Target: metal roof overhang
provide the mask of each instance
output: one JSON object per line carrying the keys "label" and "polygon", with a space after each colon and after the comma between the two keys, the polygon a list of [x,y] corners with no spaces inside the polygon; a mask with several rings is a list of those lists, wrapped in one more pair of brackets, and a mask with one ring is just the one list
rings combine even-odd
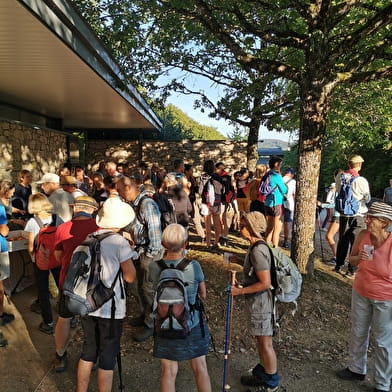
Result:
{"label": "metal roof overhang", "polygon": [[133,86],[124,84],[121,70],[86,23],[66,0],[0,0],[0,102],[13,105],[48,117],[62,119],[63,130],[94,129],[109,129],[114,132],[119,129],[160,130],[162,123]]}

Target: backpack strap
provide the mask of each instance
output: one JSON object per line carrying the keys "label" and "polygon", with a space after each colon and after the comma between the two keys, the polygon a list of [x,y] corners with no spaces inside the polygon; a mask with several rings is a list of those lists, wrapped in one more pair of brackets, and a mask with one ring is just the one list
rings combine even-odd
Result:
{"label": "backpack strap", "polygon": [[144,224],[143,220],[140,214],[140,210],[142,205],[143,200],[147,199],[149,197],[145,195],[140,198],[138,203],[135,209],[137,221],[138,220],[143,226]]}
{"label": "backpack strap", "polygon": [[161,259],[156,261],[162,272],[165,269],[169,268],[163,260],[164,259]]}
{"label": "backpack strap", "polygon": [[175,268],[181,271],[182,271],[190,264],[191,260],[186,258],[185,258],[180,262],[179,262]]}

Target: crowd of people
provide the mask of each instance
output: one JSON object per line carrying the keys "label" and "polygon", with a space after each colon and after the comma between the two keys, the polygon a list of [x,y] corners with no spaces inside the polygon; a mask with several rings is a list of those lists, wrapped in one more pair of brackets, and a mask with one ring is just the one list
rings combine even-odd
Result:
{"label": "crowd of people", "polygon": [[[187,283],[186,290],[193,314],[189,335],[183,340],[161,338],[154,333],[154,300],[161,271],[159,265],[162,261],[174,269],[184,259],[188,246],[188,233],[191,225],[206,250],[216,250],[229,245],[229,231],[236,231],[251,244],[244,260],[245,287],[232,287],[231,295],[245,295],[249,306],[251,332],[255,336],[260,362],[253,368],[252,375],[241,377],[242,384],[261,387],[266,391],[275,392],[280,388],[276,354],[273,347],[273,306],[270,293],[271,254],[261,243],[274,247],[290,248],[291,230],[294,214],[296,187],[295,172],[292,168],[282,169],[282,157],[272,156],[267,165],[258,164],[254,171],[244,167],[230,174],[224,162],[204,161],[202,176],[195,178],[192,165],[180,160],[173,161],[172,171],[141,163],[133,173],[126,163],[101,162],[96,172],[89,177],[82,167],[64,167],[57,173],[45,173],[36,183],[39,188],[32,192],[32,174],[25,169],[20,172],[17,186],[3,180],[0,187],[0,217],[1,251],[8,249],[5,239],[9,229],[22,228],[29,233],[28,248],[34,264],[37,297],[31,308],[40,312],[42,320],[38,327],[41,332],[55,335],[55,370],[62,373],[67,367],[67,346],[74,315],[67,308],[63,293],[64,280],[75,250],[90,233],[101,238],[101,257],[104,270],[102,279],[107,287],[114,286],[115,312],[110,307],[110,302],[81,319],[85,335],[77,375],[77,391],[87,391],[92,368],[96,362],[98,369],[97,379],[100,391],[111,390],[113,371],[120,348],[123,321],[126,314],[125,287],[136,298],[139,313],[129,321],[131,325],[138,328],[133,340],[141,342],[154,336],[154,356],[160,359],[162,370],[160,391],[174,392],[179,361],[189,360],[194,373],[198,391],[212,391],[205,358],[209,348],[208,326],[200,328],[203,316],[194,310],[196,302],[205,298],[207,293],[202,267],[193,259],[183,270]],[[348,274],[356,274],[353,295],[353,328],[352,363],[337,375],[347,379],[362,379],[366,371],[366,352],[370,322],[383,324],[373,332],[379,337],[380,356],[376,368],[377,391],[387,391],[392,374],[392,354],[381,352],[392,336],[391,327],[384,327],[384,318],[374,319],[375,306],[381,301],[386,303],[390,313],[392,273],[391,267],[392,253],[391,236],[388,229],[392,222],[391,187],[385,189],[384,201],[379,201],[367,210],[371,198],[368,182],[359,175],[364,160],[358,154],[349,159],[347,171],[337,171],[325,202],[318,204],[329,211],[321,227],[330,223],[326,236],[334,256],[334,270],[340,273],[348,255]],[[37,258],[36,238],[42,227],[56,227],[54,243],[54,262],[43,267]],[[352,182],[353,194],[359,204],[358,212],[353,216],[339,215],[335,205],[336,195],[345,180],[352,177],[356,180]],[[54,323],[50,301],[49,280],[52,276],[59,289],[58,320]],[[2,281],[8,276],[0,272],[0,319],[4,325],[13,321],[14,316],[3,311],[4,291]],[[365,243],[375,245],[372,260],[384,259],[378,270],[362,250]],[[364,280],[371,279],[381,288],[376,295],[365,287]],[[367,306],[366,320],[355,309],[359,306]],[[8,343],[0,332],[0,346]],[[339,240],[336,247],[334,236],[339,229]]]}

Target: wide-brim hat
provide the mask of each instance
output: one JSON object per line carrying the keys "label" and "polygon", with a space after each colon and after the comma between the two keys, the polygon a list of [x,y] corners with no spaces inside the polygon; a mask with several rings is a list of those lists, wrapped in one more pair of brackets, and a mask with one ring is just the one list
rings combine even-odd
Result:
{"label": "wide-brim hat", "polygon": [[364,161],[363,157],[359,155],[354,155],[350,156],[348,161],[352,163],[363,163]]}
{"label": "wide-brim hat", "polygon": [[367,215],[378,218],[387,220],[392,222],[392,206],[380,200],[373,200],[375,201],[371,201],[368,210]]}
{"label": "wide-brim hat", "polygon": [[60,181],[60,177],[57,174],[53,173],[45,173],[40,180],[36,182],[37,184],[50,183],[57,183],[57,185]]}
{"label": "wide-brim hat", "polygon": [[78,196],[80,197],[76,197],[75,200],[74,205],[76,206],[87,207],[91,208],[98,209],[99,206],[97,202],[94,198],[87,196]]}
{"label": "wide-brim hat", "polygon": [[104,203],[97,215],[96,220],[97,225],[101,228],[123,228],[132,222],[135,218],[135,214],[133,208],[128,204],[122,201],[118,198],[108,198]]}
{"label": "wide-brim hat", "polygon": [[267,223],[265,218],[263,214],[261,212],[257,211],[253,211],[248,213],[243,213],[242,216],[246,221],[250,227],[256,237],[261,238],[262,238],[262,234],[265,233],[267,227]]}
{"label": "wide-brim hat", "polygon": [[61,180],[60,184],[63,185],[75,185],[76,187],[76,181],[75,177],[71,176],[61,176],[60,180]]}

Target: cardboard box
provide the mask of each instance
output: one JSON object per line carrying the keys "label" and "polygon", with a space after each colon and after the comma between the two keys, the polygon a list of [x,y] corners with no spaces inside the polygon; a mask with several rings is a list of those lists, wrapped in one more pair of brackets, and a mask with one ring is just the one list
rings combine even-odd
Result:
{"label": "cardboard box", "polygon": [[[8,244],[8,248],[9,252],[13,252],[27,249],[28,243],[29,232],[21,230],[16,230],[14,231],[10,231],[7,237]],[[24,239],[10,241],[10,239],[14,238],[18,238],[16,237],[23,237]]]}

